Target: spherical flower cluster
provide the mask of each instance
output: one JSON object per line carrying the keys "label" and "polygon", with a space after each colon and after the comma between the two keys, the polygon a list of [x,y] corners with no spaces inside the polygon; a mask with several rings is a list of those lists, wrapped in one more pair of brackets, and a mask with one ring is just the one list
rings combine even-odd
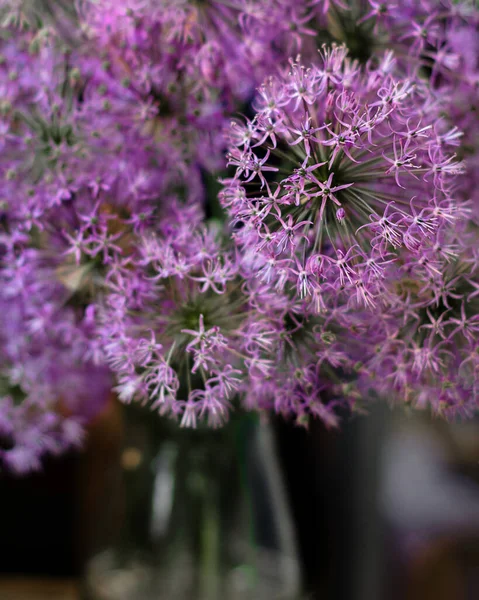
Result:
{"label": "spherical flower cluster", "polygon": [[321,311],[325,295],[340,295],[346,303],[374,307],[383,292],[392,261],[415,259],[422,268],[423,278],[438,272],[444,259],[437,249],[442,244],[443,231],[467,211],[453,200],[455,176],[464,170],[448,144],[448,137],[437,132],[434,104],[419,82],[395,79],[391,72],[395,61],[388,53],[376,68],[371,65],[363,72],[348,56],[344,46],[324,50],[320,64],[307,68],[293,62],[290,71],[282,77],[269,79],[260,90],[255,119],[245,124],[232,123],[229,163],[237,169],[222,192],[223,203],[237,229],[234,236],[239,246],[255,248],[260,277],[278,290],[294,289],[298,298],[309,298]]}
{"label": "spherical flower cluster", "polygon": [[471,415],[477,407],[477,320],[476,311],[477,251],[471,249],[478,236],[469,218],[470,204],[456,196],[458,175],[464,173],[464,165],[456,157],[457,129],[445,133],[437,113],[438,103],[421,82],[394,78],[394,59],[389,53],[376,66],[369,64],[363,69],[348,59],[345,47],[324,49],[320,62],[307,69],[296,63],[281,77],[271,78],[259,89],[256,117],[245,123],[236,121],[231,125],[229,163],[235,168],[233,177],[226,180],[221,196],[229,217],[238,251],[247,259],[243,277],[258,280],[279,296],[301,305],[303,335],[318,334],[330,344],[308,361],[324,379],[344,381],[357,397],[367,397],[372,388],[382,396],[398,398],[419,407],[431,406],[436,413],[447,415]]}
{"label": "spherical flower cluster", "polygon": [[[2,209],[8,213],[10,224],[27,231],[33,227],[44,230],[46,222],[53,225],[65,218],[52,219],[54,211],[77,213],[70,216],[70,231],[78,230],[78,223],[84,222],[80,215],[92,210],[99,201],[141,223],[153,211],[160,194],[164,196],[182,180],[186,171],[185,157],[166,129],[160,136],[148,115],[141,115],[136,98],[111,77],[96,56],[68,50],[53,31],[17,33],[8,31],[2,46],[3,61],[0,65],[4,89],[1,108],[2,148],[4,154],[1,169],[5,183]],[[199,181],[198,172],[193,164],[189,169],[192,190]],[[202,194],[195,191],[192,195],[197,198]]]}
{"label": "spherical flower cluster", "polygon": [[[179,136],[186,156],[210,170],[221,168],[224,142],[221,130],[226,115],[252,96],[255,87],[268,71],[275,70],[277,61],[285,58],[282,52],[274,49],[271,23],[276,22],[271,13],[278,15],[278,1],[266,0],[251,4],[243,0],[194,2],[189,0],[158,0],[154,2],[138,2],[134,0],[110,0],[100,3],[89,0],[78,5],[81,22],[90,44],[99,49],[108,73],[117,83],[121,82],[120,97],[132,97],[131,110],[143,113],[156,120],[160,131],[165,127]],[[283,4],[281,14],[283,20],[287,9]],[[104,97],[108,99],[111,89]]]}
{"label": "spherical flower cluster", "polygon": [[56,278],[50,257],[35,249],[21,249],[26,238],[0,236],[0,433],[0,471],[7,468],[21,474],[38,467],[43,456],[77,447],[83,439],[83,425],[101,410],[110,393],[112,382],[108,369],[94,364],[94,357],[87,358],[95,344],[91,311],[76,310],[70,300],[72,294]]}
{"label": "spherical flower cluster", "polygon": [[[237,279],[237,270],[228,254],[221,254],[213,235],[201,229],[201,212],[179,206],[169,208],[170,216],[163,220],[157,235],[152,232],[145,238],[135,254],[124,264],[120,264],[110,282],[111,289],[103,315],[102,333],[108,362],[117,375],[120,384],[116,389],[121,400],[129,402],[134,398],[143,402],[152,401],[152,407],[163,414],[182,415],[181,425],[195,425],[198,416],[207,416],[210,425],[218,426],[226,420],[231,399],[238,387],[242,373],[232,366],[246,350],[245,360],[257,360],[261,369],[261,360],[256,355],[262,343],[268,343],[267,333],[255,340],[251,335],[249,341],[242,339],[242,322],[248,320],[240,309],[245,308],[245,299]],[[256,325],[252,319],[249,326]]]}
{"label": "spherical flower cluster", "polygon": [[[199,169],[190,164],[186,183],[186,158],[166,130],[161,137],[151,128],[151,121],[131,110],[135,100],[104,69],[100,58],[91,53],[91,49],[70,47],[54,28],[48,25],[36,28],[27,22],[22,30],[7,28],[2,30],[0,67],[2,94],[0,105],[2,195],[0,201],[0,300],[2,311],[0,342],[2,397],[16,399],[18,406],[8,412],[18,424],[31,422],[34,428],[43,414],[50,415],[49,423],[61,423],[60,412],[67,413],[77,423],[85,423],[105,404],[112,382],[108,370],[102,365],[103,353],[94,334],[97,309],[114,256],[127,254],[134,239],[154,220],[159,198],[168,205],[168,195],[182,187],[185,199],[196,202],[203,196]],[[26,439],[14,433],[21,426],[17,424],[8,436],[9,451],[2,463],[12,466],[16,450],[22,449]],[[51,451],[44,442],[29,449],[30,467],[36,469],[39,457]],[[43,442],[50,433],[57,449],[61,437],[53,425],[44,429]],[[116,100],[115,104],[104,97],[108,89]]]}
{"label": "spherical flower cluster", "polygon": [[233,405],[239,401],[249,409],[266,410],[273,409],[305,423],[310,415],[319,415],[330,427],[338,424],[334,409],[337,404],[349,404],[350,399],[344,396],[340,399],[326,394],[331,384],[321,378],[316,354],[323,350],[322,361],[327,355],[337,365],[343,358],[338,346],[345,346],[338,335],[337,350],[329,355],[327,349],[334,339],[320,330],[305,330],[307,319],[300,306],[278,296],[256,280],[243,280],[242,269],[248,269],[247,263],[222,247],[220,239],[201,225],[201,216],[179,205],[168,212],[156,233],[152,232],[125,265],[120,266],[110,283],[111,291],[102,314],[101,334],[108,362],[119,382],[116,391],[123,402],[138,401],[165,415],[179,420],[181,426],[196,426],[201,420],[215,427],[225,422]]}

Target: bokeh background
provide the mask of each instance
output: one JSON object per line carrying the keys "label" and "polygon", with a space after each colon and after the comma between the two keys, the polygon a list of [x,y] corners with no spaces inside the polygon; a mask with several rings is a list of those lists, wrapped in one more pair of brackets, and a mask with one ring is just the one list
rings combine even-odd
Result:
{"label": "bokeh background", "polygon": [[[272,427],[274,452],[278,463],[287,512],[278,516],[291,522],[290,552],[296,556],[308,598],[339,600],[476,600],[479,592],[479,440],[477,420],[464,424],[446,423],[376,405],[367,418],[360,416],[346,422],[342,430],[331,432],[315,422],[308,432],[279,419]],[[127,496],[128,477],[148,458],[144,432],[140,427],[133,436],[120,406],[113,400],[91,426],[86,451],[46,461],[43,471],[22,479],[2,474],[0,481],[1,514],[0,593],[2,600],[85,598],[85,570],[95,555],[117,543],[128,517]],[[161,498],[147,493],[138,507],[132,535],[139,538],[154,525],[151,515],[151,502],[167,503],[173,487],[160,480],[167,487]],[[251,487],[263,501],[260,534],[268,536],[268,515],[279,510],[267,502],[260,473]]]}

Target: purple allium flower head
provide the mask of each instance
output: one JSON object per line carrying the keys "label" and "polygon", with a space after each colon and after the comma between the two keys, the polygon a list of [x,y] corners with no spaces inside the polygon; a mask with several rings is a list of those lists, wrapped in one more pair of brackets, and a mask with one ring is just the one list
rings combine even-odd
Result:
{"label": "purple allium flower head", "polygon": [[111,0],[99,3],[89,0],[78,5],[81,21],[90,43],[96,48],[100,47],[106,73],[120,86],[120,96],[130,96],[133,101],[132,108],[137,114],[140,109],[157,123],[159,136],[165,124],[170,122],[181,139],[188,158],[192,157],[208,169],[220,169],[224,141],[221,132],[225,115],[250,97],[267,69],[273,69],[280,54],[273,50],[271,36],[266,34],[270,20],[268,13],[269,1],[250,4],[241,0],[208,0],[200,3],[187,0],[160,0],[156,2],[144,2]]}
{"label": "purple allium flower head", "polygon": [[[118,270],[110,281],[111,292],[102,313],[102,337],[108,363],[116,374],[119,384],[115,390],[123,402],[137,401],[149,404],[152,409],[179,420],[181,426],[193,427],[203,421],[214,428],[225,422],[234,403],[241,398],[247,408],[260,410],[275,409],[303,421],[316,412],[331,425],[338,423],[332,407],[319,395],[326,388],[315,372],[315,349],[319,350],[316,334],[302,335],[304,317],[288,313],[295,310],[294,302],[273,292],[257,280],[243,279],[243,269],[249,270],[248,259],[225,249],[217,234],[201,225],[201,214],[178,204],[159,223],[159,229],[144,238],[128,268]],[[301,351],[306,362],[299,358]]]}
{"label": "purple allium flower head", "polygon": [[[242,274],[249,282],[256,281],[287,302],[287,313],[299,322],[294,347],[305,373],[315,371],[329,397],[338,397],[357,409],[372,388],[381,396],[394,398],[447,417],[472,416],[478,405],[477,338],[477,228],[472,219],[472,204],[464,193],[464,164],[458,151],[462,132],[454,125],[447,126],[447,88],[430,90],[430,80],[414,77],[404,80],[391,52],[362,68],[348,57],[345,47],[324,48],[320,61],[308,69],[293,61],[289,72],[268,79],[259,90],[256,116],[248,122],[234,121],[230,133],[229,163],[234,169],[233,177],[225,180],[221,198],[229,216],[235,243],[243,259]],[[260,395],[275,397],[261,386]],[[249,393],[250,400],[255,397],[253,384]]]}
{"label": "purple allium flower head", "polygon": [[240,372],[231,366],[242,346],[239,328],[242,318],[239,307],[244,305],[244,299],[237,281],[238,270],[227,253],[222,254],[212,234],[201,228],[201,212],[178,205],[169,209],[170,216],[162,220],[158,234],[145,236],[132,261],[135,269],[119,269],[110,281],[111,291],[103,315],[103,333],[106,356],[111,367],[118,375],[119,385],[116,389],[121,400],[128,402],[135,398],[141,401],[152,400],[152,407],[163,414],[182,415],[182,425],[193,425],[202,417],[207,417],[209,425],[218,426],[227,419],[231,393],[238,388]]}
{"label": "purple allium flower head", "polygon": [[[463,172],[463,164],[455,156],[453,146],[439,142],[435,130],[435,112],[427,107],[430,99],[420,81],[396,79],[391,71],[393,62],[388,54],[375,68],[371,63],[363,71],[355,61],[349,61],[345,47],[323,49],[320,63],[307,68],[295,62],[284,76],[267,80],[260,91],[255,119],[244,126],[233,122],[229,163],[237,169],[222,191],[222,200],[236,229],[234,236],[239,247],[255,249],[262,279],[281,289],[296,289],[296,297],[309,299],[321,309],[321,295],[333,293],[348,302],[371,307],[375,306],[385,280],[385,265],[406,255],[420,260],[437,242],[442,230],[463,214],[454,199],[455,176]],[[270,119],[275,139],[265,138],[263,124],[266,119]],[[247,136],[237,135],[245,126],[251,133]]]}
{"label": "purple allium flower head", "polygon": [[0,456],[1,466],[22,474],[38,467],[43,456],[79,446],[83,436],[84,425],[103,408],[111,389],[111,377],[106,367],[94,364],[89,358],[92,336],[91,325],[82,310],[67,306],[69,298],[68,290],[56,279],[54,269],[47,256],[34,249],[21,250],[21,238],[12,241],[3,235],[1,241],[2,265],[0,272],[0,437],[3,441]]}

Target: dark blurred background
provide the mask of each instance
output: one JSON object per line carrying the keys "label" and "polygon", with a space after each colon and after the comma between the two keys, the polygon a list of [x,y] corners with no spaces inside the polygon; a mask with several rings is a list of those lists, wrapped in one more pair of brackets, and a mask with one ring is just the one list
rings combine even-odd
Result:
{"label": "dark blurred background", "polygon": [[[274,447],[294,533],[295,545],[305,598],[330,600],[477,600],[479,593],[479,423],[449,424],[419,415],[410,416],[378,404],[367,417],[346,418],[341,431],[329,431],[316,422],[307,431],[277,418],[273,426]],[[82,582],[88,560],[116,542],[125,519],[124,474],[135,469],[141,458],[142,439],[125,449],[125,420],[121,408],[112,400],[106,411],[93,422],[85,452],[48,460],[42,472],[23,479],[0,475],[0,571],[0,600],[79,599],[85,597]],[[260,518],[267,538],[268,507],[260,477],[250,480],[264,501]]]}

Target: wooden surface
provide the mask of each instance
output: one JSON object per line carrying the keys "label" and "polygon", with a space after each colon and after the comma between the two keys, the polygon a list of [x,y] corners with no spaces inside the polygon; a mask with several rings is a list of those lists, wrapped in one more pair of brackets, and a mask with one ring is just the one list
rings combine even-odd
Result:
{"label": "wooden surface", "polygon": [[21,577],[10,578],[0,577],[0,596],[1,600],[80,600],[79,588],[78,583],[74,580],[55,580],[36,578],[19,578]]}

